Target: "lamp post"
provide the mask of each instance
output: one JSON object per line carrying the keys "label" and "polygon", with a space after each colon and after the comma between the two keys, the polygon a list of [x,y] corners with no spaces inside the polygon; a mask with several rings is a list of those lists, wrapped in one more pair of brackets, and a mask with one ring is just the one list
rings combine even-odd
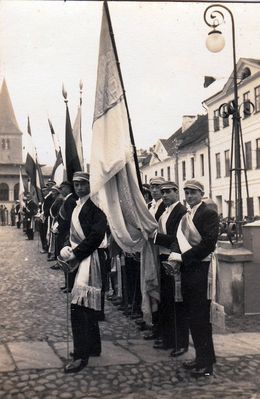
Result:
{"label": "lamp post", "polygon": [[[232,179],[232,172],[234,172],[235,178],[235,206],[236,238],[237,240],[242,238],[243,209],[242,202],[241,177],[241,148],[242,146],[243,159],[245,164],[244,152],[243,148],[240,115],[238,101],[238,93],[237,70],[236,57],[235,34],[235,26],[233,14],[224,4],[212,4],[207,7],[204,13],[204,20],[207,25],[212,28],[208,35],[206,42],[206,46],[210,52],[219,52],[225,47],[225,41],[221,31],[217,29],[225,20],[223,12],[219,10],[225,10],[230,15],[232,27],[232,41],[233,63],[233,81],[234,99],[228,104],[224,104],[227,110],[226,117],[232,115],[233,123],[231,149],[231,166],[228,211],[228,218],[230,223],[231,215],[231,201]],[[233,153],[234,155],[234,163],[235,167],[233,169]]]}

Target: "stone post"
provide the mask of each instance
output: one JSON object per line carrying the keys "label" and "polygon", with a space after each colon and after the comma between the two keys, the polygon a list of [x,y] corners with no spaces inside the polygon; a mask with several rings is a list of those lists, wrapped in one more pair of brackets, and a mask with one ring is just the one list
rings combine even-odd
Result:
{"label": "stone post", "polygon": [[219,265],[218,265],[217,288],[217,302],[224,306],[226,314],[233,314],[238,315],[244,314],[245,307],[244,282],[244,270],[252,259],[252,252],[244,247],[241,243],[234,243],[232,246],[230,242],[220,241],[218,243],[217,253]]}

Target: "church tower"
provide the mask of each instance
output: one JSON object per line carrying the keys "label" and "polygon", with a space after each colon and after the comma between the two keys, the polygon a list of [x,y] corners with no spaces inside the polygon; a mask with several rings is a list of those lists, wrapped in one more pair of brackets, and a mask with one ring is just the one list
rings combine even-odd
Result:
{"label": "church tower", "polygon": [[14,201],[18,199],[19,189],[19,175],[20,167],[23,163],[22,158],[22,133],[19,128],[17,122],[10,97],[5,79],[4,78],[0,93],[0,204],[4,204],[9,209]]}
{"label": "church tower", "polygon": [[0,95],[0,149],[1,147],[0,156],[0,164],[22,164],[22,133],[19,128],[16,119],[10,97],[5,80],[3,80]]}

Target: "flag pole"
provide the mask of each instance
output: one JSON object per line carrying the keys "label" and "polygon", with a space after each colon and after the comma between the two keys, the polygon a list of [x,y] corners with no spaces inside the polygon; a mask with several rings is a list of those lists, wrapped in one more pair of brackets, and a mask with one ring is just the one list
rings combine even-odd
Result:
{"label": "flag pole", "polygon": [[81,148],[82,159],[83,165],[82,164],[83,171],[86,171],[85,164],[83,148],[82,133],[82,99],[83,87],[83,83],[81,79],[79,83],[80,95],[80,127],[80,139],[82,147]]}
{"label": "flag pole", "polygon": [[136,149],[133,132],[132,127],[129,110],[126,97],[126,94],[123,81],[120,65],[119,59],[116,46],[113,30],[109,11],[108,5],[106,0],[104,2],[104,7],[107,17],[110,35],[113,48],[116,60],[117,68],[121,85],[123,90],[123,95],[125,103],[127,114],[128,121],[129,125],[129,131],[131,143],[133,147],[133,152],[136,170],[139,188],[141,192],[142,190],[142,183],[141,178]]}

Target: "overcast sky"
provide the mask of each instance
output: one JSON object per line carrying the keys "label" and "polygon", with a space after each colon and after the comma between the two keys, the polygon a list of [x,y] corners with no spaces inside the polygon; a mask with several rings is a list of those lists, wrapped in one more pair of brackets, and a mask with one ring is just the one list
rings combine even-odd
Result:
{"label": "overcast sky", "polygon": [[[157,138],[167,138],[180,127],[183,115],[194,115],[203,113],[202,101],[221,89],[232,71],[231,22],[229,15],[225,14],[226,22],[222,28],[226,41],[226,46],[222,52],[215,54],[209,52],[204,45],[209,29],[203,19],[203,13],[208,4],[191,2],[114,2],[108,2],[132,123],[137,148],[148,148],[157,142]],[[30,116],[32,134],[37,150],[40,162],[50,164],[54,163],[54,150],[47,121],[50,117],[62,146],[64,141],[65,107],[61,91],[63,81],[68,94],[69,105],[72,123],[75,119],[79,100],[79,80],[83,80],[83,134],[85,159],[89,160],[89,155],[95,91],[102,2],[52,1],[10,1],[0,0],[0,80],[5,77],[20,129],[25,133],[28,115]],[[236,29],[237,60],[241,57],[260,58],[260,3],[250,4],[246,2],[242,4],[226,4],[234,14]],[[225,78],[204,89],[203,83],[205,74]]]}

